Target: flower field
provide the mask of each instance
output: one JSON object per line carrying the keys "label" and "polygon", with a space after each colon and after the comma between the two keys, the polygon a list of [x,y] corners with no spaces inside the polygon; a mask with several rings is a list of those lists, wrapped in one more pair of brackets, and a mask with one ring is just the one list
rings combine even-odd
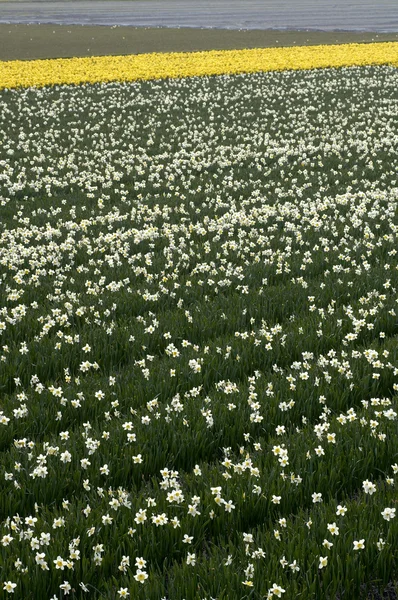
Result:
{"label": "flower field", "polygon": [[14,89],[3,77],[0,95],[0,574],[2,597],[32,600],[131,598],[144,600],[357,599],[398,580],[398,445],[397,422],[398,374],[398,70],[387,65],[256,73]]}
{"label": "flower field", "polygon": [[217,50],[198,52],[155,52],[135,55],[117,56],[101,56],[80,58],[0,62],[0,89],[8,88],[65,84],[100,83],[114,81],[128,81],[213,75],[248,73],[270,71],[297,70],[331,67],[382,65],[398,66],[398,42],[386,42],[367,44],[356,43],[333,45],[319,45],[303,47],[261,48],[238,50]]}

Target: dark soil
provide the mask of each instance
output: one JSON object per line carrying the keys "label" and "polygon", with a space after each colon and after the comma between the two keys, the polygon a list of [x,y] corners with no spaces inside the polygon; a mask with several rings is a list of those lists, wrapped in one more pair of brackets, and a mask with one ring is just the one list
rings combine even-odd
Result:
{"label": "dark soil", "polygon": [[398,33],[369,33],[301,31],[247,30],[203,29],[141,28],[125,26],[55,25],[46,25],[0,24],[0,60],[26,60],[52,58],[134,54],[154,52],[168,52],[197,51],[215,49],[240,49],[249,48],[351,43],[351,42],[398,41]]}

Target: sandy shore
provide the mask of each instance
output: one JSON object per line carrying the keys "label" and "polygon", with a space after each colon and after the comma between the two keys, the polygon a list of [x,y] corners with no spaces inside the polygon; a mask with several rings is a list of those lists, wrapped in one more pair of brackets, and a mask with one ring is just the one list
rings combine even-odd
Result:
{"label": "sandy shore", "polygon": [[337,44],[352,42],[398,41],[398,34],[342,32],[251,30],[182,29],[65,25],[44,25],[0,24],[0,60],[25,60],[79,56],[93,56],[135,54],[153,52],[196,51],[214,49],[237,49],[261,47],[276,47],[300,45]]}

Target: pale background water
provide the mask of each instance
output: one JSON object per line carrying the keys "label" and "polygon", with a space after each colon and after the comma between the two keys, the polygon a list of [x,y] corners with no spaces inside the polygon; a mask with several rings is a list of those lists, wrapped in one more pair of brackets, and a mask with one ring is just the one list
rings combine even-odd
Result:
{"label": "pale background water", "polygon": [[363,0],[359,1],[343,0],[160,0],[110,1],[84,0],[55,1],[47,0],[32,2],[10,0],[6,2],[0,2],[0,23],[22,23],[121,25],[149,27],[181,27],[239,29],[296,29],[330,31],[353,31],[398,32],[398,0]]}

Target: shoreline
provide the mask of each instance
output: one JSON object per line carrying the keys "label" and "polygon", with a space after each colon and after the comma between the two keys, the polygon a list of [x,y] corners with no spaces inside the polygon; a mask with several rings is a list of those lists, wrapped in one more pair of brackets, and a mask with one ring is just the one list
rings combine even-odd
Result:
{"label": "shoreline", "polygon": [[80,57],[143,54],[157,52],[191,52],[209,50],[229,50],[322,45],[398,41],[398,33],[298,30],[252,30],[174,28],[158,27],[154,28],[123,26],[85,25],[44,25],[4,24],[0,25],[0,61]]}

